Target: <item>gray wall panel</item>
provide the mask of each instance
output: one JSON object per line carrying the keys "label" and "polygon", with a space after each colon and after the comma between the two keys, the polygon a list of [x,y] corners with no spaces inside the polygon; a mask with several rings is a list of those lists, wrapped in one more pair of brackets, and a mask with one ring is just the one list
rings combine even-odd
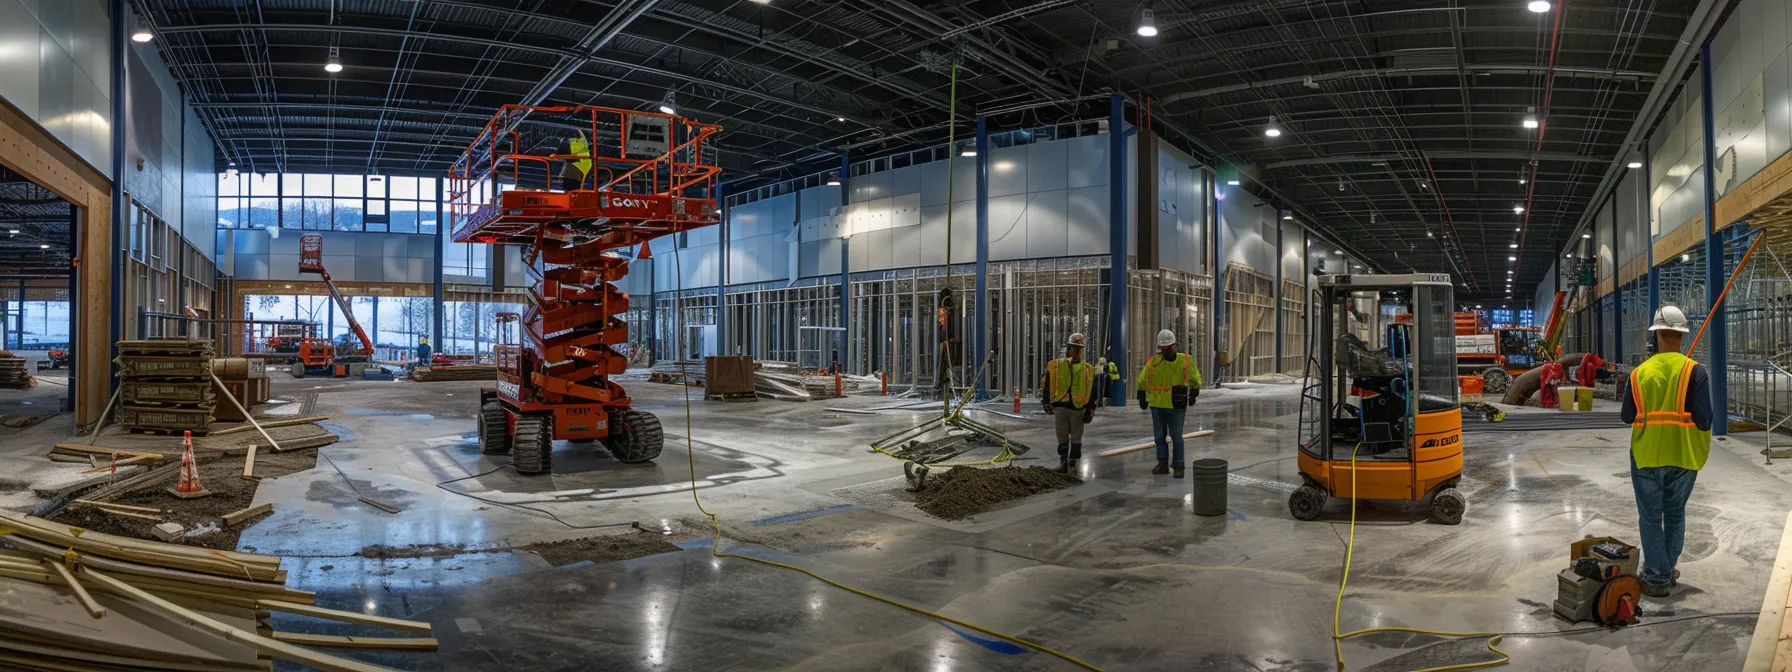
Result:
{"label": "gray wall panel", "polygon": [[924,205],[921,210],[920,240],[928,242],[920,247],[918,264],[930,266],[944,264],[945,254],[944,246],[939,243],[946,239],[946,205]]}
{"label": "gray wall panel", "polygon": [[1788,56],[1792,51],[1783,49],[1774,57],[1767,70],[1764,84],[1765,130],[1766,154],[1770,162],[1792,148],[1792,102],[1788,95]]}
{"label": "gray wall panel", "polygon": [[[989,193],[991,197],[1009,196],[1026,193],[1029,181],[1028,146],[1012,147],[992,149],[989,159]],[[976,169],[973,163],[971,169]]]}
{"label": "gray wall panel", "polygon": [[890,194],[895,195],[914,193],[918,194],[920,190],[920,168],[916,166],[907,166],[888,171],[890,182]]}
{"label": "gray wall panel", "polygon": [[30,10],[15,0],[0,0],[0,95],[28,116],[36,118],[39,112],[39,85],[41,48],[41,30]]}
{"label": "gray wall panel", "polygon": [[802,190],[800,219],[805,220],[830,214],[833,208],[840,205],[840,187],[825,185]]}
{"label": "gray wall panel", "polygon": [[1069,236],[1069,199],[1067,189],[1029,194],[1026,212],[1026,257],[1041,258],[1070,255]]}
{"label": "gray wall panel", "polygon": [[[880,270],[894,268],[892,252],[892,242],[893,234],[891,230],[885,229],[854,237],[853,241],[854,247],[863,246],[867,248],[866,270]],[[869,244],[865,245],[868,240]]]}
{"label": "gray wall panel", "polygon": [[947,202],[947,187],[945,161],[936,161],[917,166],[922,206],[941,205]]}
{"label": "gray wall panel", "polygon": [[1075,189],[1079,188],[1104,185],[1108,184],[1108,152],[1109,138],[1106,134],[1074,138],[1062,141],[1069,144],[1068,155],[1069,159],[1067,180],[1069,188]]}
{"label": "gray wall panel", "polygon": [[817,275],[836,275],[840,272],[841,242],[837,237],[818,241],[816,245],[817,255]]}
{"label": "gray wall panel", "polygon": [[1035,193],[1068,189],[1069,184],[1069,152],[1074,143],[1066,141],[1036,143],[1025,146],[1027,153],[1027,191]]}
{"label": "gray wall panel", "polygon": [[[1030,206],[1028,196],[1023,194],[990,198],[989,204],[989,259],[994,260],[1010,260],[1026,258],[1029,254],[1028,247],[1028,211]],[[962,248],[954,249],[954,259],[958,257]]]}
{"label": "gray wall panel", "polygon": [[[896,268],[907,268],[921,265],[920,256],[920,242],[922,228],[918,225],[899,227],[890,229],[891,267]],[[917,223],[919,218],[917,209]]]}
{"label": "gray wall panel", "polygon": [[901,193],[891,199],[889,219],[889,227],[894,228],[919,226],[920,220],[920,194],[915,192]]}
{"label": "gray wall panel", "polygon": [[872,250],[877,246],[872,240],[873,232],[853,237],[848,246],[848,262],[851,272],[878,270],[880,269],[872,263]]}
{"label": "gray wall panel", "polygon": [[889,171],[883,171],[854,177],[849,181],[853,193],[851,201],[855,203],[890,197],[892,187],[892,179]]}
{"label": "gray wall panel", "polygon": [[1067,190],[1068,236],[1068,247],[1078,255],[1109,254],[1109,192],[1106,186],[1083,187]]}

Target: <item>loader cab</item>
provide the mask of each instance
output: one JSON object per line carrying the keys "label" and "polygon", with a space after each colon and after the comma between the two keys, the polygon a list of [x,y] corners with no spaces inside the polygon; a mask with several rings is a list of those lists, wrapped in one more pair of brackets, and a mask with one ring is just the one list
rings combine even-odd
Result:
{"label": "loader cab", "polygon": [[[1301,473],[1308,486],[1290,503],[1298,518],[1316,517],[1326,498],[1355,496],[1361,499],[1418,501],[1452,486],[1460,476],[1462,460],[1452,281],[1446,274],[1320,276],[1316,294],[1317,326],[1309,343],[1307,384],[1303,393],[1299,439]],[[1460,499],[1451,491],[1452,501],[1439,519],[1453,523],[1461,519]]]}

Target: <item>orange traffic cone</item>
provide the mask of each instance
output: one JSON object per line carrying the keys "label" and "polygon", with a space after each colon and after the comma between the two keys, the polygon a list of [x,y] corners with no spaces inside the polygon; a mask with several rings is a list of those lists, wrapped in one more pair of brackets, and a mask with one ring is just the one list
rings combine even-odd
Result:
{"label": "orange traffic cone", "polygon": [[184,436],[184,451],[182,456],[178,482],[177,486],[168,490],[169,493],[183,499],[189,499],[211,495],[200,483],[192,448],[191,431],[185,431]]}
{"label": "orange traffic cone", "polygon": [[1014,391],[1012,412],[1017,413],[1022,413],[1021,404],[1021,388],[1017,386]]}

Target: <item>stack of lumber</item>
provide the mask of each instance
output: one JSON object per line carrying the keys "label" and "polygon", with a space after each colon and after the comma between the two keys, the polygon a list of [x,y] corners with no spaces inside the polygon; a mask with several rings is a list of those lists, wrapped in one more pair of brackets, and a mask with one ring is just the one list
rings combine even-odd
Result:
{"label": "stack of lumber", "polygon": [[467,381],[490,381],[496,379],[496,366],[489,364],[452,364],[454,365],[431,367],[421,366],[411,371],[411,378],[418,382]]}
{"label": "stack of lumber", "polygon": [[25,359],[14,356],[11,352],[0,350],[0,388],[9,389],[28,389],[35,386],[36,382],[27,369]]}
{"label": "stack of lumber", "polygon": [[705,361],[693,360],[658,361],[650,370],[649,381],[658,383],[700,386],[705,384],[707,373],[707,367]]}
{"label": "stack of lumber", "polygon": [[[21,514],[0,511],[0,668],[35,670],[265,670],[275,658],[317,669],[345,672],[374,672],[389,669],[299,646],[434,649],[430,624],[317,607],[314,593],[287,588],[280,557],[208,549],[120,537],[80,529]],[[425,635],[418,637],[368,637],[275,632],[267,623],[274,611]]]}
{"label": "stack of lumber", "polygon": [[177,434],[187,430],[201,436],[213,421],[217,402],[212,373],[212,342],[199,340],[151,339],[119,341],[117,345],[120,354],[116,360],[121,379],[119,423],[131,432]]}

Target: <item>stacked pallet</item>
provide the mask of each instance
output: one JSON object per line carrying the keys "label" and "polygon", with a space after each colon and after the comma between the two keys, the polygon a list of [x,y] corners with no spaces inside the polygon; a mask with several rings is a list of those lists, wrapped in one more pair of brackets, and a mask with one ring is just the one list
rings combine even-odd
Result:
{"label": "stacked pallet", "polygon": [[[71,527],[23,514],[0,512],[0,579],[0,657],[0,667],[33,670],[265,670],[275,658],[317,669],[356,672],[376,672],[389,669],[297,646],[434,649],[429,624],[317,607],[314,593],[286,588],[282,557],[224,551],[120,537]],[[273,611],[422,634],[405,638],[314,635],[273,631],[268,622]]]}
{"label": "stacked pallet", "polygon": [[35,386],[36,382],[27,369],[25,360],[7,351],[0,351],[0,388],[7,389],[28,389]]}
{"label": "stacked pallet", "polygon": [[455,364],[446,366],[432,367],[418,367],[411,372],[411,378],[418,382],[467,381],[490,381],[496,379],[496,366],[488,364]]}
{"label": "stacked pallet", "polygon": [[119,423],[131,432],[173,434],[191,430],[196,436],[204,434],[213,420],[217,402],[213,379],[212,342],[197,340],[152,339],[120,341],[117,346],[120,353],[116,361],[121,379]]}
{"label": "stacked pallet", "polygon": [[681,384],[695,386],[704,386],[707,373],[706,362],[697,360],[669,360],[656,363],[651,367],[649,377],[650,382],[669,384]]}

